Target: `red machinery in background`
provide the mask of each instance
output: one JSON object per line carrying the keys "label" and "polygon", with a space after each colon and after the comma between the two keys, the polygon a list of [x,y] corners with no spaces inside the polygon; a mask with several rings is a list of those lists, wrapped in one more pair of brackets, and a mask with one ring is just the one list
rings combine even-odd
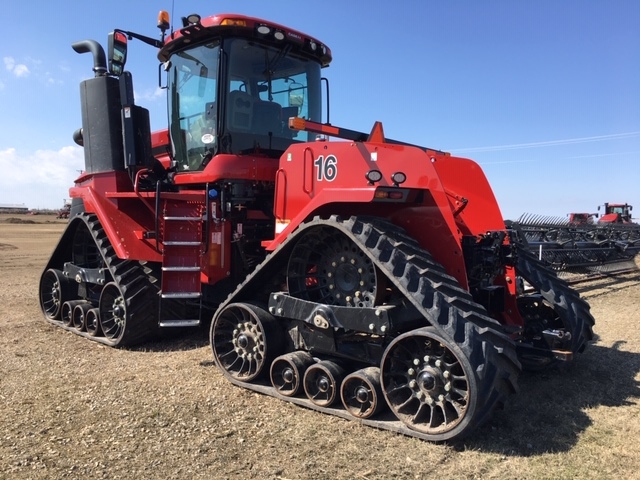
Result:
{"label": "red machinery in background", "polygon": [[[210,324],[210,343],[216,364],[230,382],[317,410],[430,440],[443,440],[461,436],[479,425],[515,391],[520,368],[539,369],[570,359],[592,338],[593,319],[580,296],[520,245],[518,233],[506,228],[494,195],[480,167],[471,160],[386,138],[379,122],[367,134],[322,123],[326,79],[320,73],[332,60],[330,48],[311,36],[274,23],[240,15],[188,16],[180,28],[167,35],[168,16],[161,14],[161,41],[119,29],[109,35],[108,54],[94,40],[75,43],[75,51],[93,54],[95,77],[81,83],[82,127],[74,136],[85,152],[85,170],[70,190],[72,202],[70,221],[41,276],[39,300],[47,320],[69,331],[110,346],[127,346],[149,339],[157,329]],[[148,111],[134,103],[132,76],[124,70],[128,40],[133,37],[156,47],[167,77],[168,129],[150,134]]]}

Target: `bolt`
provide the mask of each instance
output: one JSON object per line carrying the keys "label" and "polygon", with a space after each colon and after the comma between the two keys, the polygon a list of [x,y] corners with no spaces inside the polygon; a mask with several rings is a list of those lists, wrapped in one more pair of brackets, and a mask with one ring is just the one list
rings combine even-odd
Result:
{"label": "bolt", "polygon": [[378,318],[379,317],[382,315],[382,311],[378,309],[376,309],[375,314]]}
{"label": "bolt", "polygon": [[332,268],[333,267],[336,267],[337,265],[337,264],[335,261],[331,263]]}
{"label": "bolt", "polygon": [[423,361],[427,363],[431,360],[430,359],[429,355],[425,355],[423,359],[425,360]]}
{"label": "bolt", "polygon": [[362,268],[358,268],[357,270],[359,274],[362,274],[363,273],[363,269]]}
{"label": "bolt", "polygon": [[356,260],[355,259],[351,259],[350,262],[353,266],[354,265],[356,264]]}
{"label": "bolt", "polygon": [[333,276],[332,272],[328,272],[327,275],[328,278],[331,278]]}
{"label": "bolt", "polygon": [[354,295],[356,298],[360,298],[362,294],[360,291],[356,291],[354,294]]}
{"label": "bolt", "polygon": [[384,333],[387,331],[387,327],[386,325],[382,325],[380,329],[381,332]]}
{"label": "bolt", "polygon": [[336,293],[335,297],[338,299],[342,298],[341,297],[341,294],[340,293]]}
{"label": "bolt", "polygon": [[446,379],[450,378],[451,374],[448,370],[445,370],[443,373],[444,378]]}
{"label": "bolt", "polygon": [[415,370],[413,368],[409,368],[407,372],[409,376],[414,376],[415,374]]}
{"label": "bolt", "polygon": [[329,287],[330,290],[333,290],[335,288],[334,284],[330,284]]}
{"label": "bolt", "polygon": [[359,283],[360,286],[364,286],[365,284],[365,282],[361,280]]}
{"label": "bolt", "polygon": [[344,263],[345,261],[346,263],[346,257],[342,256],[340,259],[340,261]]}
{"label": "bolt", "polygon": [[431,406],[432,405],[434,404],[434,400],[431,396],[427,396],[425,400],[427,404]]}
{"label": "bolt", "polygon": [[274,309],[276,308],[272,306],[270,307],[269,308],[269,312],[272,314],[274,314],[276,309]]}
{"label": "bolt", "polygon": [[277,301],[279,300],[279,296],[278,294],[274,294],[273,296],[273,300]]}
{"label": "bolt", "polygon": [[451,390],[452,386],[450,382],[447,382],[444,387],[445,391],[449,392]]}
{"label": "bolt", "polygon": [[442,366],[442,362],[439,358],[435,363],[436,367],[440,368]]}
{"label": "bolt", "polygon": [[283,310],[282,308],[278,308],[277,311],[277,312],[280,316],[281,314],[282,316]]}
{"label": "bolt", "polygon": [[369,329],[372,331],[376,330],[375,329],[375,325],[376,324],[372,323],[369,325]]}
{"label": "bolt", "polygon": [[421,363],[419,359],[417,359],[417,358],[413,360],[413,364],[417,366],[421,364],[419,363]]}
{"label": "bolt", "polygon": [[242,323],[238,323],[237,325],[237,329],[239,329],[239,330],[243,328],[244,325]]}
{"label": "bolt", "polygon": [[442,394],[441,394],[439,395],[438,396],[438,401],[443,402],[445,398],[446,397]]}
{"label": "bolt", "polygon": [[418,383],[414,380],[411,380],[408,385],[412,389],[416,388],[417,384]]}

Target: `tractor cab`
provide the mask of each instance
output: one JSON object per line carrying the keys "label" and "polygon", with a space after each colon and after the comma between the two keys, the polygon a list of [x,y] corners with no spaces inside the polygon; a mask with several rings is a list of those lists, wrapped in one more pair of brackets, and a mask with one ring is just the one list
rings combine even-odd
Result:
{"label": "tractor cab", "polygon": [[[196,14],[182,19],[183,27],[164,36],[169,26],[167,18],[159,23],[163,39],[158,56],[167,75],[168,103],[168,129],[172,153],[172,162],[177,174],[186,172],[193,173],[204,170],[214,157],[222,153],[236,156],[249,154],[277,158],[293,143],[309,141],[311,133],[289,129],[288,119],[295,116],[320,123],[322,114],[321,69],[332,61],[329,49],[318,41],[301,33],[279,25],[240,15],[216,15],[202,19]],[[116,57],[123,58],[121,54],[115,49]]]}

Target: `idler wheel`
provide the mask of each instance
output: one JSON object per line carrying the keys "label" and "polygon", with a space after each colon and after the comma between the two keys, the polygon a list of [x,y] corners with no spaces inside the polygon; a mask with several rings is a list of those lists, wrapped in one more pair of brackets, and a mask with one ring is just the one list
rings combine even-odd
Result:
{"label": "idler wheel", "polygon": [[239,381],[248,382],[255,380],[265,373],[273,358],[278,354],[281,348],[281,335],[278,329],[278,325],[274,317],[263,309],[254,305],[243,303],[233,303],[226,306],[213,320],[210,332],[210,341],[216,363],[226,376]]}
{"label": "idler wheel", "polygon": [[426,327],[402,334],[392,341],[385,351],[381,364],[382,389],[388,405],[397,417],[410,428],[430,436],[433,441],[445,440],[460,435],[473,420],[478,400],[478,389],[473,367],[458,345],[444,337],[432,327]]}
{"label": "idler wheel", "polygon": [[39,289],[40,302],[43,313],[49,320],[60,320],[63,304],[74,297],[77,287],[68,278],[63,275],[63,272],[57,269],[48,269],[41,277]]}

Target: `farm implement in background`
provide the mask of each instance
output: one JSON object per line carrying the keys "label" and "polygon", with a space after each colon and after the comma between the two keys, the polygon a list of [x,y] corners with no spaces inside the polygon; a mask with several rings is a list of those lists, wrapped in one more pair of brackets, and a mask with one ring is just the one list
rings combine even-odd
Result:
{"label": "farm implement in background", "polygon": [[568,219],[529,214],[524,214],[516,222],[508,222],[509,226],[519,233],[520,242],[528,249],[534,252],[542,262],[566,278],[579,279],[586,277],[615,274],[632,271],[638,269],[635,258],[640,250],[640,225],[631,222],[629,213],[631,206],[625,204],[626,215],[609,211],[614,204],[605,204],[605,215],[596,223],[593,219],[598,214],[570,214]]}

